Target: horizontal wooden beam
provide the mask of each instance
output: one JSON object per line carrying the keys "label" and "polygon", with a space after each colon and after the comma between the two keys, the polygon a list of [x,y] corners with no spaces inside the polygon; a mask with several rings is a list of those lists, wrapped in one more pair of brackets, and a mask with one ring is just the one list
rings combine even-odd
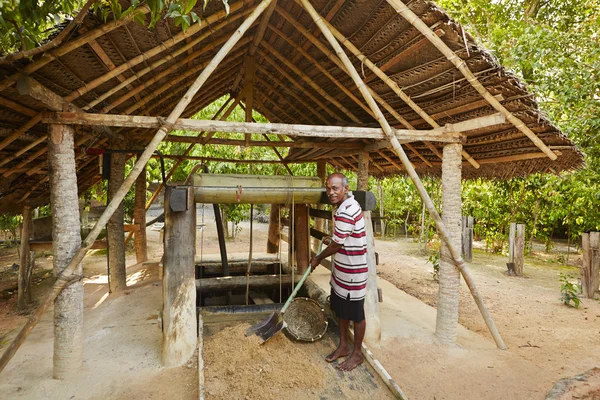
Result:
{"label": "horizontal wooden beam", "polygon": [[[498,113],[452,124],[445,124],[444,129],[455,132],[465,132],[502,124],[506,122],[506,120],[504,116]],[[390,141],[381,141],[365,146],[364,151],[369,152],[377,151],[382,149],[391,147]],[[441,128],[435,128],[433,131],[439,130]],[[402,143],[402,139],[398,138],[401,143]]]}
{"label": "horizontal wooden beam", "polygon": [[[295,141],[268,141],[251,141],[249,146],[262,147],[305,148],[322,148],[349,149],[362,150],[364,144],[358,143],[348,143],[336,141],[335,142]],[[189,143],[206,144],[233,146],[246,146],[245,140],[218,138],[212,138],[205,143],[203,143],[204,138],[199,136],[168,135],[164,141],[166,142]]]}
{"label": "horizontal wooden beam", "polygon": [[[355,139],[384,139],[385,136],[381,128],[288,124],[236,122],[207,120],[179,119],[167,128],[173,130],[177,129],[181,130],[209,132],[231,132],[257,134],[294,135],[304,137]],[[161,127],[164,121],[157,117],[126,115],[76,113],[71,112],[59,112],[45,115],[43,119],[44,123],[84,125],[93,126],[112,126],[154,129]],[[464,135],[453,128],[442,127],[429,130],[394,129],[394,133],[400,141],[419,141],[453,143],[458,143],[464,141]]]}

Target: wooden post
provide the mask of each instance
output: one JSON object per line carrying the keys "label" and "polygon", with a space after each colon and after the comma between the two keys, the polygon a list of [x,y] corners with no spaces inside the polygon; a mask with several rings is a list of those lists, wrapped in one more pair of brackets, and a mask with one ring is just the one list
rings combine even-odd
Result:
{"label": "wooden post", "polygon": [[[455,267],[448,245],[443,242],[440,251],[439,282],[438,305],[436,323],[436,335],[443,344],[452,344],[456,342],[458,319],[460,271]],[[461,249],[461,210],[462,206],[461,197],[461,170],[462,164],[461,160],[462,144],[447,144],[443,150],[442,173],[442,217],[450,235],[450,241],[455,248]]]}
{"label": "wooden post", "polygon": [[473,232],[474,218],[471,216],[462,216],[462,255],[466,263],[467,262],[471,262],[472,260]]}
{"label": "wooden post", "polygon": [[583,261],[581,269],[581,273],[582,291],[585,296],[592,299],[595,297],[595,293],[598,291],[600,282],[600,232],[591,232],[587,233],[582,233],[582,243]]}
{"label": "wooden post", "polygon": [[29,242],[32,220],[32,210],[30,206],[24,206],[22,213],[23,219],[20,240],[20,260],[18,280],[18,309],[23,311],[27,303],[31,302],[30,286],[30,282],[28,278],[28,272],[31,261],[30,258],[31,255]]}
{"label": "wooden post", "polygon": [[137,263],[141,263],[147,260],[147,248],[146,225],[146,169],[145,166],[136,181],[135,188],[134,223],[139,226],[139,230],[135,232],[134,241],[136,252],[136,259]]}
{"label": "wooden post", "polygon": [[280,244],[280,228],[280,213],[281,205],[277,204],[271,204],[270,209],[269,223],[268,228],[267,253],[274,254],[278,253]]}
{"label": "wooden post", "polygon": [[195,257],[196,209],[191,186],[168,186],[165,191],[165,226],[163,292],[163,307],[162,311],[163,331],[162,350],[163,366],[179,366],[185,363],[194,353],[197,341],[196,330],[196,308]]}
{"label": "wooden post", "polygon": [[514,266],[514,271],[515,275],[519,276],[523,276],[524,254],[525,228],[524,224],[510,223],[509,236],[509,263],[512,263]]}
{"label": "wooden post", "polygon": [[[125,253],[124,230],[124,205],[122,200],[109,220],[107,226],[107,234],[109,281],[109,293],[115,293],[126,289],[126,268]],[[108,200],[110,201],[114,198],[116,193],[123,183],[125,174],[126,154],[122,153],[112,153],[110,159],[110,174],[108,194]]]}
{"label": "wooden post", "polygon": [[[326,168],[326,160],[318,160],[316,164],[317,164],[317,176],[321,181],[324,187],[326,183],[326,177],[327,173]],[[326,232],[325,228],[325,220],[322,218],[315,218],[315,223],[314,225],[315,229],[321,232]],[[313,237],[312,242],[312,249],[315,253],[318,252],[319,240]],[[323,205],[318,204],[316,207],[318,209],[324,209]]]}
{"label": "wooden post", "polygon": [[[379,342],[381,338],[381,326],[379,312],[375,250],[375,245],[372,221],[371,211],[363,210],[363,216],[365,224],[367,244],[367,256],[368,276],[365,301],[365,309],[366,325],[365,340],[370,344],[375,344]],[[369,169],[369,154],[365,152],[359,153],[357,190],[368,191]]]}
{"label": "wooden post", "polygon": [[294,233],[294,251],[296,259],[297,270],[298,274],[303,274],[308,266],[310,259],[310,242],[308,205],[302,204],[294,204],[294,216],[295,220],[294,225],[295,230]]}

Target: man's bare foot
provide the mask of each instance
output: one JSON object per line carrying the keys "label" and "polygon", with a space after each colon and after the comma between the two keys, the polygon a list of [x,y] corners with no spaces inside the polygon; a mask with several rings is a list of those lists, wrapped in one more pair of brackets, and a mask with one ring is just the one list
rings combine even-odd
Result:
{"label": "man's bare foot", "polygon": [[348,352],[347,348],[338,347],[335,351],[328,355],[325,359],[326,361],[330,363],[338,359],[339,358],[348,356],[349,352]]}
{"label": "man's bare foot", "polygon": [[337,368],[344,371],[350,371],[354,369],[361,364],[364,360],[364,359],[363,355],[359,352],[354,351],[345,361],[336,366],[336,368]]}

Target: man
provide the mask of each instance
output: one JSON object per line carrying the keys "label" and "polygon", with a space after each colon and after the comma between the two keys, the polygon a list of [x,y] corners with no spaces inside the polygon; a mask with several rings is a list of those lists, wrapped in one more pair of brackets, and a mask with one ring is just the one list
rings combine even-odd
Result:
{"label": "man", "polygon": [[334,216],[334,231],[331,244],[325,249],[311,259],[311,269],[316,268],[324,258],[334,255],[334,262],[332,268],[330,305],[332,310],[339,319],[340,335],[340,343],[336,350],[326,357],[326,362],[332,362],[339,358],[348,356],[348,345],[347,347],[349,321],[353,321],[354,327],[354,346],[352,352],[348,358],[337,366],[340,370],[351,371],[363,362],[363,357],[361,349],[366,327],[364,308],[364,300],[366,293],[366,283],[368,274],[367,259],[367,248],[365,224],[361,207],[349,192],[347,177],[340,173],[333,173],[326,179],[326,190],[330,201],[336,208]]}

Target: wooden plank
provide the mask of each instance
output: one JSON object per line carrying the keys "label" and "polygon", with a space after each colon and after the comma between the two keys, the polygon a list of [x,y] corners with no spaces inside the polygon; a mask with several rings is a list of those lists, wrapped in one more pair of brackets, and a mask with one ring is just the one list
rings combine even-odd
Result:
{"label": "wooden plank", "polygon": [[[165,234],[163,263],[164,267],[163,276],[163,294],[162,323],[163,332],[162,349],[163,366],[178,366],[184,364],[193,354],[196,348],[197,339],[196,330],[196,315],[195,256],[196,208],[194,203],[192,187],[167,187],[165,193]],[[174,197],[176,192],[182,195],[181,199],[186,209],[181,211],[172,211],[176,204],[181,205]]]}
{"label": "wooden plank", "polygon": [[308,213],[308,205],[304,204],[295,204],[295,210],[294,214],[295,220],[295,228],[294,235],[295,249],[296,263],[298,270],[298,274],[304,273],[309,266],[310,258],[309,218]]}
{"label": "wooden plank", "polygon": [[[200,132],[230,132],[260,134],[289,135],[294,135],[302,137],[308,137],[358,139],[386,139],[381,128],[352,127],[342,126],[316,125],[285,124],[277,123],[254,123],[206,120],[179,119],[173,125],[168,126],[172,130],[176,129]],[[162,126],[161,118],[135,115],[94,114],[59,112],[44,117],[42,122],[49,123],[83,125],[115,126],[154,129]],[[391,129],[399,140],[422,141],[452,143],[460,143],[463,139],[463,134],[444,127],[429,130]]]}
{"label": "wooden plank", "polygon": [[270,213],[268,229],[268,235],[266,252],[272,254],[277,254],[279,250],[280,244],[280,232],[281,228],[280,223],[280,216],[281,208],[279,204],[271,204],[270,209]]}

